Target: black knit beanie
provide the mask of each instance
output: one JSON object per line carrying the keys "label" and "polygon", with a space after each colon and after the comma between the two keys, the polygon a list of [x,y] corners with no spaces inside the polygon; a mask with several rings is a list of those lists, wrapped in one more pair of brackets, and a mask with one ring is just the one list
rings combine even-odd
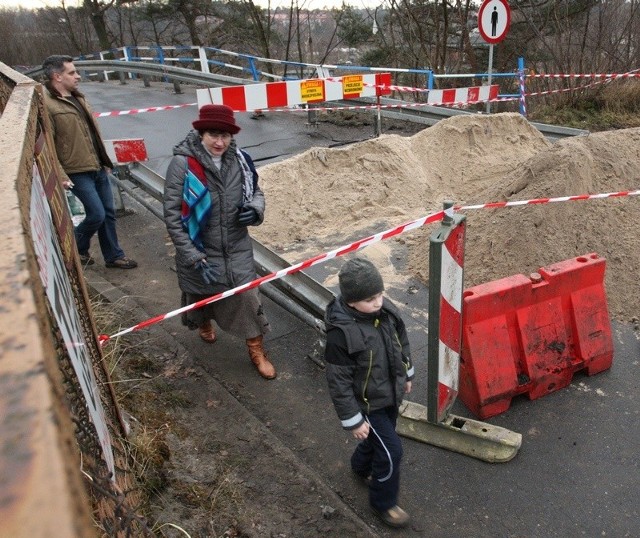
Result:
{"label": "black knit beanie", "polygon": [[340,291],[344,301],[348,304],[358,302],[371,297],[385,290],[381,275],[375,266],[369,261],[363,258],[355,258],[344,263],[339,273],[339,283]]}

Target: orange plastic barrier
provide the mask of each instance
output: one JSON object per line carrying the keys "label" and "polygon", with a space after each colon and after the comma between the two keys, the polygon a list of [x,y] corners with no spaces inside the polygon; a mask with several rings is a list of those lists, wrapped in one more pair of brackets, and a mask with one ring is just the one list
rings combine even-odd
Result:
{"label": "orange plastic barrier", "polygon": [[604,286],[605,260],[592,253],[542,268],[528,278],[523,275],[517,275],[465,289],[463,303],[463,340],[460,364],[460,385],[459,398],[477,417],[486,418],[502,413],[508,409],[514,396],[525,393],[533,400],[570,385],[574,372],[584,369],[589,376],[610,368],[614,356],[610,322]]}

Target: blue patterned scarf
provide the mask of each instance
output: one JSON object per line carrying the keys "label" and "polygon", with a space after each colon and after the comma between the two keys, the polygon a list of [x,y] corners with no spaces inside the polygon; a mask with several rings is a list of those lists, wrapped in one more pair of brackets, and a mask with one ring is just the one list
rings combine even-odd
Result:
{"label": "blue patterned scarf", "polygon": [[191,240],[199,251],[205,252],[201,237],[201,231],[210,215],[212,207],[211,197],[208,190],[207,181],[203,166],[194,158],[188,155],[187,160],[187,168],[183,188],[183,195],[181,211],[181,219],[183,227],[188,233]]}

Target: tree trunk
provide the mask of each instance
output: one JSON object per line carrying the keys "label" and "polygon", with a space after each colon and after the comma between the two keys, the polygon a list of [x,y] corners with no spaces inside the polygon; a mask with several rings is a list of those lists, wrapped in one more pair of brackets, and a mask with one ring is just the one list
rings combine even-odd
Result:
{"label": "tree trunk", "polygon": [[111,49],[112,44],[109,37],[106,22],[104,16],[105,11],[113,4],[113,2],[103,5],[97,0],[83,0],[83,6],[88,12],[94,29],[98,38],[99,46],[102,51]]}

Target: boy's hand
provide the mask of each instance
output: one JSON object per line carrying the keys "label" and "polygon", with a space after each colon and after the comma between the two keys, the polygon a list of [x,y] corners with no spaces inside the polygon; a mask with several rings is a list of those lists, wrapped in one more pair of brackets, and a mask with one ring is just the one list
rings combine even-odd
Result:
{"label": "boy's hand", "polygon": [[406,381],[405,388],[405,393],[407,394],[411,393],[412,389],[412,381]]}
{"label": "boy's hand", "polygon": [[357,428],[351,431],[355,439],[360,440],[365,440],[368,436],[370,427],[368,422],[365,422]]}

